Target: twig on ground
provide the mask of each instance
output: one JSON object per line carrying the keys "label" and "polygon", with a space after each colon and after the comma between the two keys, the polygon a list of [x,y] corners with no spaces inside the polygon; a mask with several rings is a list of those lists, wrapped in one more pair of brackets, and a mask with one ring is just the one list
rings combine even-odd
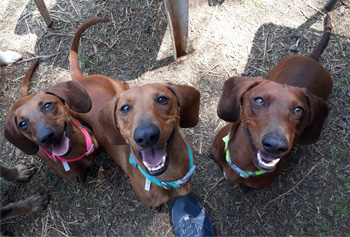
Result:
{"label": "twig on ground", "polygon": [[38,56],[22,60],[16,63],[21,63],[33,60],[34,59],[42,58],[46,57],[44,58],[49,58],[55,56],[59,54],[61,54],[61,52],[57,53],[49,55]]}
{"label": "twig on ground", "polygon": [[70,0],[70,2],[74,10],[79,17],[79,14],[74,5],[73,4],[72,0]]}
{"label": "twig on ground", "polygon": [[167,231],[165,235],[165,237],[168,235],[172,228],[171,226]]}
{"label": "twig on ground", "polygon": [[320,163],[320,162],[318,163],[312,167],[306,175],[294,186],[289,190],[286,192],[271,200],[270,200],[263,208],[264,211],[265,209],[268,205],[282,197],[283,197],[292,191],[302,183],[309,175]]}
{"label": "twig on ground", "polygon": [[321,11],[307,2],[304,0],[300,0],[303,2],[307,5],[315,10],[320,13],[324,16],[325,16],[325,13]]}
{"label": "twig on ground", "polygon": [[208,190],[210,191],[214,188],[223,180],[224,180],[224,177],[223,176]]}

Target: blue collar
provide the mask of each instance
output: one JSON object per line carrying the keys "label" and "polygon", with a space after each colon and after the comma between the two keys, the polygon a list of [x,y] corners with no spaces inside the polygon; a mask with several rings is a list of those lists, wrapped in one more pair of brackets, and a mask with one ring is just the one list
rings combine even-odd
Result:
{"label": "blue collar", "polygon": [[140,171],[145,177],[147,179],[151,182],[157,185],[166,189],[177,188],[179,188],[183,186],[195,172],[196,165],[193,164],[193,155],[191,150],[188,144],[185,139],[185,142],[189,153],[190,165],[189,170],[181,179],[174,181],[164,181],[160,180],[155,177],[148,174],[138,165],[134,156],[132,152],[130,154],[129,161],[133,166],[138,168]]}

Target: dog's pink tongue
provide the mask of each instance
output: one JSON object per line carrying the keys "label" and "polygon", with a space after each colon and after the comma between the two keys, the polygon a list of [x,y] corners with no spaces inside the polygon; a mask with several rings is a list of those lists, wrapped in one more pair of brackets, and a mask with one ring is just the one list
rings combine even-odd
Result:
{"label": "dog's pink tongue", "polygon": [[261,151],[260,150],[258,151],[260,154],[262,159],[266,162],[270,162],[276,159],[278,159],[278,157],[272,155]]}
{"label": "dog's pink tongue", "polygon": [[52,150],[52,154],[56,156],[61,156],[65,155],[68,151],[69,147],[69,143],[70,139],[64,135],[63,135],[61,139],[61,140],[56,142],[51,145]]}
{"label": "dog's pink tongue", "polygon": [[165,146],[155,148],[151,148],[141,151],[143,161],[148,163],[150,166],[155,167],[159,166],[162,162],[163,157],[166,156],[166,146],[164,145]]}

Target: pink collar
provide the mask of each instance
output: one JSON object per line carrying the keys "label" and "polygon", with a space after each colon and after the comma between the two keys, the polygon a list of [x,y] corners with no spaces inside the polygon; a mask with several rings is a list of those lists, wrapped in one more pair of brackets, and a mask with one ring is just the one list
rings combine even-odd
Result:
{"label": "pink collar", "polygon": [[45,148],[41,146],[39,146],[46,154],[47,156],[57,162],[57,160],[63,162],[72,162],[77,161],[81,159],[86,156],[90,155],[94,150],[94,145],[89,134],[84,127],[80,124],[74,121],[73,122],[74,124],[81,129],[81,130],[85,136],[87,151],[78,157],[71,159],[67,160],[62,158],[63,157],[53,155],[52,153]]}

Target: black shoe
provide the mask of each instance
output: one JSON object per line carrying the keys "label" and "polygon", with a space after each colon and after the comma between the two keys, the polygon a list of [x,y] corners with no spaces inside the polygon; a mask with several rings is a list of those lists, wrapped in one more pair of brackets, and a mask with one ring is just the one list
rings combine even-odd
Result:
{"label": "black shoe", "polygon": [[189,194],[178,197],[171,200],[172,216],[173,225],[177,236],[213,236],[213,231],[211,223],[209,218],[205,211],[204,207],[201,204],[196,198]]}

